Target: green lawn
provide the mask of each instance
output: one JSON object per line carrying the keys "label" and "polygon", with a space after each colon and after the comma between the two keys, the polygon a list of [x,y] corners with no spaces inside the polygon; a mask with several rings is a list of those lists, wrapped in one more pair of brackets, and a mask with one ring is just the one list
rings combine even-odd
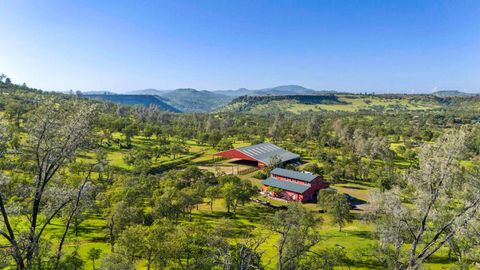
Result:
{"label": "green lawn", "polygon": [[[269,269],[273,269],[276,262],[276,251],[275,244],[279,237],[268,229],[268,218],[272,216],[276,210],[252,202],[239,207],[237,215],[227,214],[224,202],[220,198],[214,202],[213,213],[205,202],[199,206],[198,210],[194,210],[192,222],[199,221],[203,223],[214,225],[228,218],[232,224],[232,229],[238,232],[230,241],[239,241],[238,237],[243,232],[252,232],[267,239],[260,248],[264,251],[263,262]],[[377,241],[372,237],[373,225],[362,220],[361,215],[365,205],[358,210],[353,210],[356,219],[350,224],[343,228],[343,232],[339,232],[337,226],[331,224],[331,219],[329,214],[320,213],[317,205],[310,203],[304,205],[319,218],[323,220],[317,228],[322,240],[315,249],[334,248],[344,248],[349,257],[357,259],[360,254]],[[87,257],[88,251],[92,248],[98,248],[102,250],[102,256],[108,253],[110,249],[105,232],[106,222],[104,217],[92,214],[79,226],[79,234],[75,237],[71,228],[64,251],[70,252],[78,245],[79,253],[86,262],[86,269],[93,269],[92,264]],[[200,145],[194,141],[187,141],[186,144],[189,150],[189,154],[180,156],[175,160],[168,157],[162,157],[157,164],[166,164],[179,161],[189,164],[199,164],[212,159],[211,154],[218,151],[207,145]],[[365,183],[353,182],[331,185],[340,192],[348,194],[367,203],[372,186]],[[116,144],[105,148],[108,152],[107,157],[111,165],[127,171],[133,168],[124,162],[124,157],[129,149],[119,149]],[[432,260],[428,265],[431,269],[446,269],[451,266],[446,259],[446,250],[442,249]],[[59,236],[62,232],[61,220],[54,220],[51,225],[47,227],[45,237]],[[349,269],[383,269],[370,257],[364,257],[361,264]],[[131,141],[135,146],[150,147],[156,144],[155,140],[148,140],[142,137],[136,137]],[[94,153],[82,153],[76,160],[88,163],[94,162]],[[252,177],[256,172],[239,176],[243,179],[250,180],[256,187],[261,187],[261,180]],[[282,205],[286,202],[259,197],[263,200],[268,200],[275,205]],[[250,145],[247,142],[236,142],[235,147]],[[395,151],[402,143],[394,143],[391,146]],[[122,138],[118,133],[113,137]],[[141,264],[138,268],[145,268]],[[220,162],[228,162],[224,160]],[[182,222],[190,222],[186,220]]]}
{"label": "green lawn", "polygon": [[[262,259],[268,269],[274,269],[276,261],[276,243],[279,237],[268,229],[268,220],[277,210],[261,205],[252,202],[238,208],[236,216],[228,214],[223,200],[218,199],[214,202],[213,213],[206,202],[199,205],[198,210],[194,210],[191,221],[185,220],[181,222],[199,222],[215,226],[226,219],[230,221],[231,229],[236,232],[230,241],[238,241],[243,232],[251,232],[266,239],[261,248],[264,252]],[[343,228],[342,232],[338,232],[338,227],[332,224],[329,214],[320,213],[317,204],[308,203],[304,205],[323,221],[318,223],[317,228],[322,240],[314,249],[339,248],[344,249],[349,257],[358,259],[357,257],[377,241],[372,237],[373,225],[362,220],[360,215],[361,211],[354,211],[355,219],[352,223]],[[64,250],[69,253],[77,246],[79,253],[86,262],[86,269],[92,269],[92,263],[88,259],[87,253],[92,248],[98,248],[102,250],[102,257],[109,252],[110,247],[106,240],[106,220],[101,216],[92,214],[79,226],[79,235],[75,237],[72,228],[69,232]],[[339,191],[363,200],[368,200],[368,193],[371,187],[357,183],[345,183],[332,186]],[[436,257],[432,258],[433,263],[428,264],[429,269],[447,269],[451,266],[446,259],[446,249],[442,249]],[[350,269],[384,269],[369,257],[364,256],[359,265],[350,267]],[[59,236],[63,231],[60,220],[54,220],[45,232],[45,237]],[[287,203],[275,200],[270,200],[274,205],[281,205]],[[259,180],[244,176],[242,176],[258,184]],[[144,265],[140,263],[137,268],[144,269]],[[258,197],[263,200],[269,200],[264,197]]]}

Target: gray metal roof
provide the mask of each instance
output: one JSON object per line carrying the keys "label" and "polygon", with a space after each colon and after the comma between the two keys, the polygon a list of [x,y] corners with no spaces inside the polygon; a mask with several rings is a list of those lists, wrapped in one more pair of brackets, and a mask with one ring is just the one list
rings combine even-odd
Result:
{"label": "gray metal roof", "polygon": [[314,180],[317,176],[317,175],[306,173],[290,170],[285,169],[281,168],[275,168],[275,169],[271,171],[271,174],[277,175],[285,177],[290,178],[301,180],[306,182],[310,182]]}
{"label": "gray metal roof", "polygon": [[253,145],[239,148],[235,149],[255,159],[260,161],[265,164],[271,164],[271,161],[274,156],[278,156],[281,162],[285,162],[291,160],[300,158],[299,154],[295,154],[275,145],[271,143],[262,143]]}
{"label": "gray metal roof", "polygon": [[267,186],[270,186],[278,188],[289,191],[292,191],[297,193],[302,194],[310,188],[310,186],[287,181],[285,181],[279,180],[271,177],[262,181],[262,185],[263,184]]}

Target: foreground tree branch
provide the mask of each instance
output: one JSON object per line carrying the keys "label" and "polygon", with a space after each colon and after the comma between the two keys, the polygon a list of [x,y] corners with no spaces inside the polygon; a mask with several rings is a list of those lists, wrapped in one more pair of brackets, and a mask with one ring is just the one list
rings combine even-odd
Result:
{"label": "foreground tree branch", "polygon": [[[389,191],[375,193],[372,197],[372,205],[370,210],[377,222],[377,231],[382,245],[388,245],[393,239],[397,239],[396,251],[402,253],[402,246],[409,242],[411,246],[405,260],[400,256],[391,259],[396,260],[395,269],[419,269],[423,263],[448,242],[457,232],[466,227],[477,219],[480,206],[480,176],[462,171],[459,161],[464,156],[467,133],[461,130],[449,133],[440,138],[435,144],[424,146],[419,156],[419,168],[407,175],[407,187],[403,190],[397,187]],[[401,198],[410,198],[410,203],[415,207],[407,207]],[[391,226],[396,222],[401,222],[396,226]]]}
{"label": "foreground tree branch", "polygon": [[[59,204],[51,214],[44,207],[45,203],[44,196],[51,181],[65,165],[73,159],[77,150],[83,146],[90,134],[90,125],[95,112],[94,108],[76,101],[68,106],[59,106],[54,99],[46,101],[33,113],[26,127],[28,135],[28,145],[21,152],[25,162],[33,161],[34,175],[31,188],[31,202],[29,210],[25,209],[23,213],[29,217],[28,237],[21,248],[17,241],[17,235],[24,232],[15,232],[12,228],[7,210],[7,205],[2,196],[2,190],[0,190],[0,208],[4,225],[7,231],[0,234],[11,243],[14,251],[12,255],[15,259],[18,269],[28,269],[33,267],[34,261],[41,238],[46,227],[52,219],[56,217],[65,206],[72,202],[71,198]],[[39,224],[39,217],[47,217],[43,224]],[[84,184],[79,188],[83,190]]]}

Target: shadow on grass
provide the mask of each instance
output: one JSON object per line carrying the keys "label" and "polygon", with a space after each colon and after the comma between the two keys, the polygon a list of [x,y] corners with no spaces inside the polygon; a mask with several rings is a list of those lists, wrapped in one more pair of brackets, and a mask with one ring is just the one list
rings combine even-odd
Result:
{"label": "shadow on grass", "polygon": [[357,198],[358,197],[349,196],[348,199],[349,203],[353,206],[355,206],[362,205],[367,203],[367,201]]}
{"label": "shadow on grass", "polygon": [[375,187],[375,183],[370,182],[366,181],[358,180],[349,180],[347,179],[337,184],[350,184],[361,185],[366,187],[373,188]]}
{"label": "shadow on grass", "polygon": [[339,237],[345,237],[345,236],[347,233],[349,237],[356,237],[369,240],[374,240],[370,231],[364,230],[355,230],[357,231],[344,230],[341,232],[337,231],[331,231],[324,234],[323,236],[327,238],[327,239]]}
{"label": "shadow on grass", "polygon": [[427,263],[444,264],[449,264],[457,262],[457,260],[452,257],[450,258],[447,256],[436,256],[434,255],[427,260],[426,261]]}
{"label": "shadow on grass", "polygon": [[342,187],[347,189],[362,190],[367,190],[367,189],[363,187],[349,186],[342,186]]}
{"label": "shadow on grass", "polygon": [[93,157],[86,154],[79,153],[78,155],[77,153],[77,158],[86,159],[92,159]]}
{"label": "shadow on grass", "polygon": [[244,206],[239,206],[236,215],[229,213],[225,211],[216,211],[212,212],[206,211],[192,213],[192,217],[195,221],[199,221],[213,225],[218,221],[224,218],[234,222],[236,227],[232,230],[234,237],[239,237],[267,223],[268,222],[264,222],[269,219],[270,216],[276,211],[265,206],[255,205],[246,205]]}

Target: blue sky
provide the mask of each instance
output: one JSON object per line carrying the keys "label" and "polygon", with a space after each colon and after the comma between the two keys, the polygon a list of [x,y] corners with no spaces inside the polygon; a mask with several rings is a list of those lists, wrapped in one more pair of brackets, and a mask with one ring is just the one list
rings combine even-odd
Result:
{"label": "blue sky", "polygon": [[0,0],[0,73],[5,73],[16,82],[47,90],[103,90],[124,91],[148,88],[165,89],[188,87],[199,89],[236,89],[242,87],[255,89],[287,84],[297,84],[317,90],[379,91],[396,92],[429,92],[433,89],[454,89],[480,92],[480,1],[339,1],[101,1],[46,1]]}

